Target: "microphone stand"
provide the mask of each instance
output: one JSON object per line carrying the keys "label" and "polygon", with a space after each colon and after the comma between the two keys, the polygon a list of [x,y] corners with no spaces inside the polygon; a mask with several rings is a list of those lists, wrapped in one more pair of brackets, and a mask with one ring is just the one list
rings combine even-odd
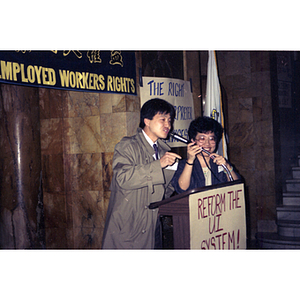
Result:
{"label": "microphone stand", "polygon": [[[188,140],[183,137],[176,134],[172,132],[171,134],[170,132],[170,136],[171,136],[179,141],[184,142],[182,143],[188,144],[192,142]],[[234,181],[232,176],[227,167],[223,164],[221,164],[221,165],[224,169],[229,177],[230,181]],[[212,154],[208,151],[202,148],[202,151],[209,155],[210,155]]]}

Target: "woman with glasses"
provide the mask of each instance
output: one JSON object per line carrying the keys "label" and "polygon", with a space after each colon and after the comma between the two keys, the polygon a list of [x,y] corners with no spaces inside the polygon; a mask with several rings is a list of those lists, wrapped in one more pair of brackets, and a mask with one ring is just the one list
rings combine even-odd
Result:
{"label": "woman with glasses", "polygon": [[[231,174],[233,180],[239,180],[240,176],[230,163],[222,156],[215,153],[217,151],[219,143],[222,137],[223,129],[220,123],[209,117],[199,117],[191,122],[188,131],[189,138],[192,142],[187,145],[187,159],[183,159],[179,161],[178,168],[172,180],[172,183],[177,193],[181,193],[188,190],[205,186],[218,184],[226,182],[230,180],[228,175],[221,166],[225,165]],[[204,150],[209,151],[210,155],[203,151]]]}

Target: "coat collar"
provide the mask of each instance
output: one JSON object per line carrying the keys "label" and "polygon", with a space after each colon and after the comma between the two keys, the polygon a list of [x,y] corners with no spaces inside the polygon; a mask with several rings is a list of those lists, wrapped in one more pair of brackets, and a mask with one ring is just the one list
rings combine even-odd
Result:
{"label": "coat collar", "polygon": [[[137,128],[137,137],[138,139],[143,145],[151,155],[151,157],[154,153],[154,150],[152,146],[149,143],[144,136],[144,135],[141,128]],[[159,139],[157,141],[158,148],[160,153],[162,149],[163,150],[163,154],[164,153],[171,150],[171,149],[163,140]]]}

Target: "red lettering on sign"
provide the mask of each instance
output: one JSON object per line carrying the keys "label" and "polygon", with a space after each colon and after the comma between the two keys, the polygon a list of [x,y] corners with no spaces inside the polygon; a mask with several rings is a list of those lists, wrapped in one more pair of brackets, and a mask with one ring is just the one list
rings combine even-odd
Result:
{"label": "red lettering on sign", "polygon": [[220,234],[211,237],[207,239],[202,240],[201,245],[201,249],[206,250],[215,249],[219,250],[223,250],[228,249],[228,250],[233,249],[239,249],[239,241],[240,231],[238,228],[237,233],[234,229],[232,232],[224,232]]}

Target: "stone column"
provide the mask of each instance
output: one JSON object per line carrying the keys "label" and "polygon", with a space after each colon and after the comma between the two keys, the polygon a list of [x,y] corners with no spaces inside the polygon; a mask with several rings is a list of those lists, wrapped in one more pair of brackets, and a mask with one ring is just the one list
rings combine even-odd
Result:
{"label": "stone column", "polygon": [[0,248],[5,249],[29,249],[44,248],[43,201],[42,193],[40,135],[39,108],[39,102],[38,89],[26,87],[5,84],[1,84],[0,87]]}

